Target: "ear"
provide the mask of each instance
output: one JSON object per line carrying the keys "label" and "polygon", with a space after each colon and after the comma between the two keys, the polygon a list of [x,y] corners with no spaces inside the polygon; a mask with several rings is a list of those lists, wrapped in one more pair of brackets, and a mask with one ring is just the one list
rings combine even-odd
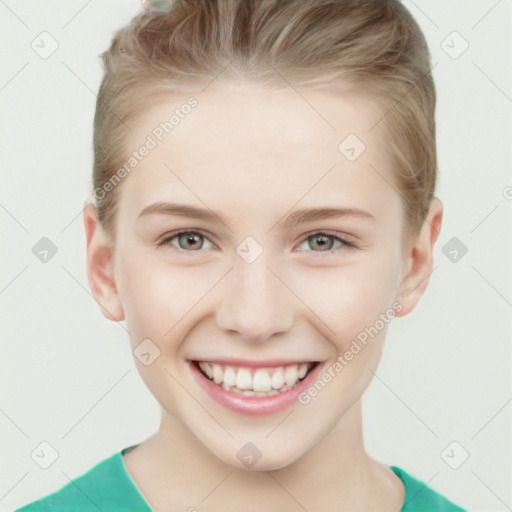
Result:
{"label": "ear", "polygon": [[114,275],[114,262],[111,241],[104,231],[102,226],[98,220],[97,208],[87,199],[84,204],[83,213],[83,218],[86,237],[87,250],[87,275],[90,288],[94,298],[100,307],[103,314],[107,319],[118,322],[124,320],[124,312],[117,291]]}
{"label": "ear", "polygon": [[397,300],[402,304],[403,308],[400,312],[396,312],[396,316],[404,316],[410,313],[414,309],[427,288],[433,268],[433,250],[441,229],[443,213],[443,206],[441,201],[437,197],[433,197],[425,220],[419,234],[411,241],[407,245],[404,250],[403,259],[404,264],[402,278],[397,297]]}

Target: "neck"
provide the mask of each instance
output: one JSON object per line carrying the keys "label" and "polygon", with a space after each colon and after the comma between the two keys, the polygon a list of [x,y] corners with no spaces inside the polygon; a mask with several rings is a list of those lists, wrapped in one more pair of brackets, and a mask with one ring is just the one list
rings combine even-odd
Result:
{"label": "neck", "polygon": [[383,500],[390,503],[389,512],[400,511],[403,494],[397,494],[397,477],[385,466],[376,462],[366,454],[363,441],[361,401],[357,401],[343,416],[333,429],[301,457],[286,467],[270,471],[248,471],[226,464],[214,455],[177,420],[163,411],[160,428],[157,432],[134,450],[130,465],[125,455],[127,468],[152,508],[157,511],[181,506],[183,510],[206,509],[213,511],[239,510],[242,503],[245,510],[253,510],[246,504],[252,504],[255,510],[277,511],[290,510],[326,511],[383,510]]}

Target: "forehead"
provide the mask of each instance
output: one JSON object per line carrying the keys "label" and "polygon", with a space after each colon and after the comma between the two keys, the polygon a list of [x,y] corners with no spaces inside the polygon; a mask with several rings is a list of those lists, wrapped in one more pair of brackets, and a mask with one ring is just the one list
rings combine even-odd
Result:
{"label": "forehead", "polygon": [[[152,149],[136,166],[122,187],[120,207],[124,208],[128,202],[139,209],[155,200],[208,199],[208,206],[248,208],[247,197],[263,201],[268,208],[274,201],[278,207],[289,207],[300,200],[302,206],[324,200],[350,206],[365,207],[379,216],[379,209],[397,199],[397,194],[389,184],[393,181],[389,159],[374,127],[381,115],[373,101],[353,90],[338,94],[317,90],[274,89],[243,86],[212,86],[203,91],[195,91],[167,98],[132,119],[126,142],[128,156],[152,140]],[[194,107],[183,107],[192,96],[195,100]]]}

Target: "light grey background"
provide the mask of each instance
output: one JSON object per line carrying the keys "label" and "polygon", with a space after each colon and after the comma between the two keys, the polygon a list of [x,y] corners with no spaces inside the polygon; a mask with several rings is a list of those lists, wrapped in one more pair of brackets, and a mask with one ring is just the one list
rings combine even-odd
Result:
{"label": "light grey background", "polygon": [[[85,269],[85,243],[81,208],[91,190],[92,130],[95,96],[102,76],[98,55],[107,48],[114,31],[129,21],[141,8],[137,0],[0,1],[0,37],[1,161],[0,220],[3,234],[0,288],[2,361],[0,415],[1,438],[0,510],[11,510],[55,490],[121,448],[141,442],[158,428],[159,408],[137,373],[123,326],[105,320],[89,292]],[[509,0],[403,0],[423,28],[431,49],[438,95],[438,140],[440,180],[437,196],[445,203],[445,218],[436,250],[436,263],[426,295],[412,314],[391,324],[383,359],[365,398],[365,439],[369,453],[384,463],[402,467],[464,507],[474,511],[512,511],[511,427],[512,401],[510,344],[512,311],[511,247],[512,173],[512,7]],[[44,440],[58,451],[58,459],[45,471],[30,456]],[[57,245],[58,253],[45,264],[35,257],[31,248],[44,236]],[[453,236],[467,245],[468,253],[454,264],[441,250]],[[470,457],[457,469],[451,469],[440,454],[453,440],[459,444],[449,454],[455,461],[465,449]],[[44,60],[30,45],[51,48],[45,30],[59,43],[56,51]],[[459,34],[470,46],[456,59],[464,44]]]}

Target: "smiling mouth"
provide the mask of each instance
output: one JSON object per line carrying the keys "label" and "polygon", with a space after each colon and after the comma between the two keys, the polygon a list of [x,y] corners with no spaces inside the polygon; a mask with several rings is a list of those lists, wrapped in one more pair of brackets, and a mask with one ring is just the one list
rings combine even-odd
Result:
{"label": "smiling mouth", "polygon": [[193,362],[205,378],[227,391],[248,396],[271,396],[286,392],[298,384],[317,366],[318,362],[299,363],[268,367],[259,367],[255,368],[202,361]]}

